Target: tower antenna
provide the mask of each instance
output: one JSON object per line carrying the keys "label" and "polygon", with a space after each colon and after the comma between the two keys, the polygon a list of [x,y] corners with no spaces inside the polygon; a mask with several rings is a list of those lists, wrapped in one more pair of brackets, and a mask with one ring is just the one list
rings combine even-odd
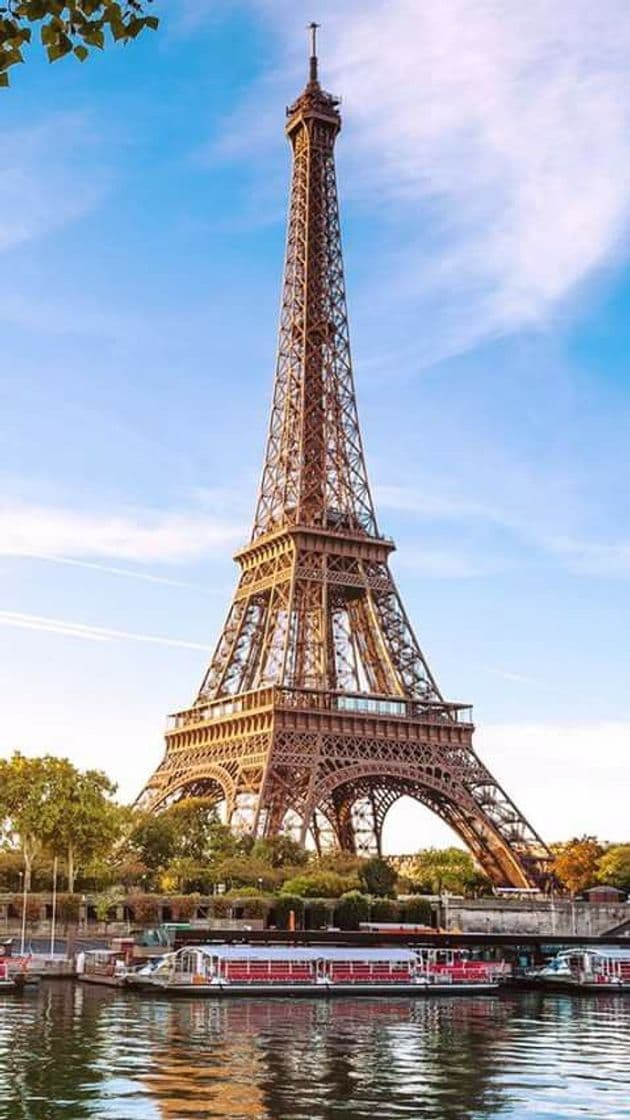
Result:
{"label": "tower antenna", "polygon": [[311,22],[308,26],[310,33],[311,52],[309,62],[309,79],[312,84],[318,81],[318,69],[317,46],[317,31],[320,25],[315,22]]}

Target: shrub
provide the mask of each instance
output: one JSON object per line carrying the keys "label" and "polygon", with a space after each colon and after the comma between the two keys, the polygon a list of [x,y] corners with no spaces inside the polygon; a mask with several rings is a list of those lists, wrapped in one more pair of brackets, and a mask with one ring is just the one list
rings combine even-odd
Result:
{"label": "shrub", "polygon": [[56,902],[56,910],[57,918],[63,922],[78,922],[80,914],[80,896],[76,894],[63,893],[57,895]]}
{"label": "shrub", "polygon": [[374,857],[364,861],[359,870],[359,877],[362,887],[368,894],[378,897],[393,897],[397,877],[397,873],[391,865],[384,859],[380,857]]}
{"label": "shrub", "polygon": [[130,895],[126,900],[126,904],[133,913],[133,921],[142,924],[154,923],[158,920],[159,914],[159,898],[153,895],[138,893]]}
{"label": "shrub", "polygon": [[304,923],[306,928],[312,930],[320,929],[332,924],[334,909],[334,904],[324,899],[307,899],[304,905]]}
{"label": "shrub", "polygon": [[359,891],[349,891],[342,895],[335,909],[335,922],[341,929],[348,930],[358,929],[361,922],[367,921],[369,913],[369,899]]}
{"label": "shrub", "polygon": [[233,899],[224,895],[213,896],[210,908],[212,918],[216,920],[224,918],[230,918],[232,913]]}
{"label": "shrub", "polygon": [[400,908],[398,904],[395,900],[387,898],[375,898],[372,903],[370,913],[370,919],[375,921],[384,922],[395,922],[400,920]]}
{"label": "shrub", "polygon": [[196,917],[199,901],[199,895],[195,894],[172,896],[169,900],[173,915],[173,920],[182,922],[191,920]]}
{"label": "shrub", "polygon": [[280,929],[287,929],[289,922],[289,914],[293,909],[297,926],[303,923],[304,910],[305,904],[303,899],[298,896],[282,893],[274,902],[270,917],[271,923]]}
{"label": "shrub", "polygon": [[318,870],[298,875],[286,881],[281,892],[291,894],[304,898],[337,898],[347,892],[358,888],[359,882],[356,875],[343,875],[334,871]]}
{"label": "shrub", "polygon": [[431,925],[432,913],[431,903],[428,899],[420,898],[415,898],[405,902],[403,907],[402,916],[402,921],[406,923],[412,923],[418,925]]}

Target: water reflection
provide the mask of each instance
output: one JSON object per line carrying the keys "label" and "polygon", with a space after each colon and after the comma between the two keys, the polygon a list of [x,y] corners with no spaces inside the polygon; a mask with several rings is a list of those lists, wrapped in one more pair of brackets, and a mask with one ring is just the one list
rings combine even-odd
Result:
{"label": "water reflection", "polygon": [[114,990],[48,983],[38,994],[0,998],[0,1120],[80,1120],[97,1117],[109,1120],[173,1120],[216,1116],[229,1120],[338,1120],[409,1117],[448,1120],[480,1120],[487,1117],[630,1119],[630,998],[611,996],[574,1000],[566,996],[543,997],[537,993],[495,997],[425,999],[249,1000],[150,1000]]}

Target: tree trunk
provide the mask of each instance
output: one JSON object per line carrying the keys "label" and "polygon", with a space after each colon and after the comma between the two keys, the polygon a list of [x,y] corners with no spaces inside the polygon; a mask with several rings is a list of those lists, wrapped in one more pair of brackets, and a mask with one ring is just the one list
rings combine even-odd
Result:
{"label": "tree trunk", "polygon": [[70,894],[74,894],[75,874],[75,868],[74,849],[72,844],[69,844],[67,850],[67,867],[68,891]]}

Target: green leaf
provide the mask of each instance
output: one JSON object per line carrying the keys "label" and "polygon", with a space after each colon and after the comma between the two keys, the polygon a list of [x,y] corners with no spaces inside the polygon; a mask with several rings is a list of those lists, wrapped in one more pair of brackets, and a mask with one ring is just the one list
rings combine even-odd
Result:
{"label": "green leaf", "polygon": [[79,45],[74,48],[74,53],[81,63],[85,61],[89,54],[88,50],[85,46]]}

